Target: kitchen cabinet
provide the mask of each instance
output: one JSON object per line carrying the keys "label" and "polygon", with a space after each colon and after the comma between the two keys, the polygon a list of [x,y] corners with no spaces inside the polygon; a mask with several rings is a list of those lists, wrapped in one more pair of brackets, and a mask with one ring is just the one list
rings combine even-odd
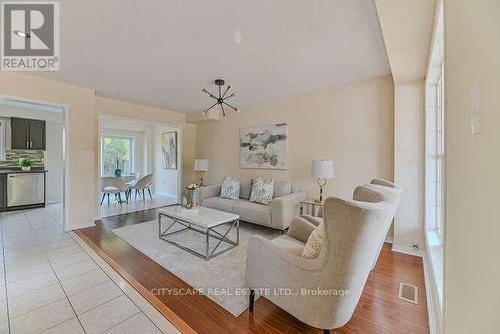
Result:
{"label": "kitchen cabinet", "polygon": [[46,122],[42,120],[37,120],[18,118],[13,117],[11,120],[11,149],[36,150],[46,150]]}

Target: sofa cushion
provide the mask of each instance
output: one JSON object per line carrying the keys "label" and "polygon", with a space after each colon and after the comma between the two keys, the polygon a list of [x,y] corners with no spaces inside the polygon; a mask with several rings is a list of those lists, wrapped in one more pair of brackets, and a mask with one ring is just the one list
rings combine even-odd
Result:
{"label": "sofa cushion", "polygon": [[240,191],[240,178],[237,176],[227,176],[229,177],[225,177],[222,184],[221,191],[219,196],[223,198],[236,199],[240,198],[239,197]]}
{"label": "sofa cushion", "polygon": [[249,200],[250,196],[250,195],[252,184],[251,180],[250,182],[240,182],[240,196],[238,196],[242,199]]}
{"label": "sofa cushion", "polygon": [[282,235],[272,240],[272,243],[277,246],[283,249],[292,254],[300,256],[302,254],[305,244],[297,239],[294,238],[287,235]]}
{"label": "sofa cushion", "polygon": [[240,216],[240,220],[244,221],[258,224],[262,225],[271,226],[271,207],[266,205],[251,202],[243,200],[234,203],[232,212]]}
{"label": "sofa cushion", "polygon": [[202,206],[210,208],[227,212],[232,213],[233,211],[233,207],[237,202],[238,204],[239,200],[236,200],[219,197],[211,197],[206,199],[202,201]]}
{"label": "sofa cushion", "polygon": [[279,197],[287,195],[291,193],[291,182],[289,181],[275,181],[274,183],[273,198]]}
{"label": "sofa cushion", "polygon": [[251,193],[250,196],[250,201],[253,202],[268,205],[270,205],[273,197],[274,181],[272,178],[268,180],[264,180],[263,178],[257,178],[253,180]]}

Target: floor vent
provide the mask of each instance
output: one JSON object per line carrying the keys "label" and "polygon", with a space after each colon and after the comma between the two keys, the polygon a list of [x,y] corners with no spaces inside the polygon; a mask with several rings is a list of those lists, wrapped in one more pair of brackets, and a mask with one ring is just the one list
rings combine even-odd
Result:
{"label": "floor vent", "polygon": [[399,294],[399,298],[408,302],[410,302],[414,304],[418,304],[418,287],[404,283],[400,282]]}

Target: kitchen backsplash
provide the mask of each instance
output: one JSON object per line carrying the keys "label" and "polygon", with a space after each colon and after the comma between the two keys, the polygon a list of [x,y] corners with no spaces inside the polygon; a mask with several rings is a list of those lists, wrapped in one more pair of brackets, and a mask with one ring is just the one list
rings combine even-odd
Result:
{"label": "kitchen backsplash", "polygon": [[33,167],[44,167],[44,151],[22,150],[6,150],[6,161],[0,161],[0,168],[13,167],[18,167],[18,163],[20,158],[27,158],[33,161]]}

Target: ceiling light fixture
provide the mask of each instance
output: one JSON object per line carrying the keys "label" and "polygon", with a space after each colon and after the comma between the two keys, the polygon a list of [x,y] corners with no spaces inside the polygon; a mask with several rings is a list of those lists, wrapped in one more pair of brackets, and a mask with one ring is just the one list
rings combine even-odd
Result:
{"label": "ceiling light fixture", "polygon": [[225,86],[225,81],[221,79],[217,79],[213,82],[218,86],[218,97],[211,93],[205,88],[202,88],[202,92],[206,93],[210,97],[218,101],[208,108],[202,111],[203,114],[205,114],[213,108],[218,105],[222,112],[224,118],[228,117],[227,116],[225,108],[224,110],[224,105],[232,109],[237,112],[239,112],[239,109],[227,103],[226,100],[235,96],[237,93],[233,92],[228,95],[227,94],[232,87],[228,85],[222,94],[222,86]]}
{"label": "ceiling light fixture", "polygon": [[30,38],[30,34],[24,32],[19,30],[14,30],[13,32],[18,36],[26,39]]}

